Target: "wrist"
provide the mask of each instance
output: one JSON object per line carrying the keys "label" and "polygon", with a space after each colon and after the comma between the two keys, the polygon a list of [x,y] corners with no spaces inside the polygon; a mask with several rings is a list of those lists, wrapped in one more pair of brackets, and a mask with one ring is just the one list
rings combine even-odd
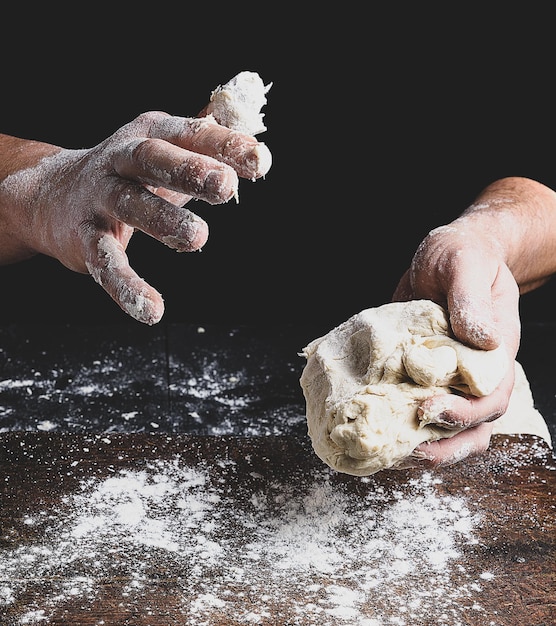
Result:
{"label": "wrist", "polygon": [[0,235],[0,264],[12,263],[31,257],[39,252],[33,244],[32,216],[36,206],[36,200],[44,186],[45,181],[39,165],[45,158],[54,155],[60,151],[59,147],[49,144],[21,139],[5,135],[0,135],[0,220],[2,224]]}
{"label": "wrist", "polygon": [[530,179],[517,177],[510,177],[496,181],[487,187],[457,221],[461,221],[473,230],[474,236],[485,239],[484,244],[497,246],[501,252],[503,260],[514,276],[522,292],[532,289],[544,283],[556,270],[556,192],[540,183]]}

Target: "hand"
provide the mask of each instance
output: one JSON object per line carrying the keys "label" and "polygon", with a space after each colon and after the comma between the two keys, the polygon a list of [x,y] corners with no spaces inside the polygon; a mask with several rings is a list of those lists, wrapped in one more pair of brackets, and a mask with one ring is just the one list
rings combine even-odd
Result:
{"label": "hand", "polygon": [[74,271],[91,274],[124,311],[141,322],[152,325],[161,319],[165,308],[161,295],[135,273],[129,264],[125,250],[136,228],[179,251],[197,251],[208,239],[208,227],[205,221],[183,206],[193,197],[215,205],[238,197],[238,178],[254,180],[265,175],[271,164],[271,155],[267,147],[253,137],[233,131],[219,125],[211,118],[180,118],[156,111],[141,115],[94,148],[83,150],[66,150],[13,138],[21,152],[29,150],[32,166],[17,167],[0,185],[0,214],[6,214],[5,246],[0,261],[11,262],[39,253],[52,256]]}
{"label": "hand", "polygon": [[[401,279],[393,296],[393,300],[430,299],[447,308],[453,333],[459,341],[475,348],[492,350],[503,343],[508,353],[509,362],[513,364],[519,346],[520,324],[518,307],[519,289],[513,275],[503,261],[503,256],[487,232],[478,232],[463,221],[435,229],[421,243],[408,270]],[[417,448],[404,467],[416,465],[431,467],[454,463],[468,456],[482,452],[488,448],[494,420],[505,413],[513,387],[515,373],[512,366],[496,390],[488,396],[480,397],[452,395],[429,398],[420,405],[418,413],[436,416],[434,421],[445,427],[464,430],[450,438],[423,444]]]}

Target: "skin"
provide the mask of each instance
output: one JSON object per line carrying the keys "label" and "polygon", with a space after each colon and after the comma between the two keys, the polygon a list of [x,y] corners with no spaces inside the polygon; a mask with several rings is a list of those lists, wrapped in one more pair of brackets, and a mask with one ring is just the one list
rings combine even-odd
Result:
{"label": "skin", "polygon": [[[431,231],[420,244],[408,269],[401,278],[392,299],[398,301],[423,298],[432,300],[448,309],[453,334],[462,342],[476,348],[490,350],[503,344],[513,362],[518,351],[520,339],[519,296],[545,283],[556,271],[556,193],[542,184],[527,178],[509,177],[494,182],[481,192],[472,205],[451,223]],[[420,445],[405,466],[435,467],[454,463],[488,448],[494,421],[506,411],[514,382],[512,370],[492,394],[481,398],[455,395],[427,399],[420,407],[418,414],[428,413],[437,416],[435,421],[445,427],[466,428],[451,438]]]}
{"label": "skin", "polygon": [[184,206],[192,197],[216,205],[238,197],[239,178],[254,180],[265,175],[270,167],[271,157],[268,148],[253,137],[230,130],[217,124],[211,117],[191,118],[174,117],[161,112],[149,112],[141,115],[95,147],[84,150],[67,150],[57,146],[0,134],[0,264],[14,263],[39,254],[50,255],[75,272],[90,273],[123,310],[143,323],[154,324],[160,320],[165,309],[162,296],[131,269],[125,250],[137,228],[180,252],[199,251],[208,239],[208,224]]}

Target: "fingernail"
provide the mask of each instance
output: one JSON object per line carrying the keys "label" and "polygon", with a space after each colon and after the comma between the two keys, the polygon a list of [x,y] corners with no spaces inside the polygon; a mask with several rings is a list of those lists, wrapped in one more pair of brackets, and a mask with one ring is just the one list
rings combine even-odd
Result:
{"label": "fingernail", "polygon": [[457,426],[454,421],[451,413],[443,400],[438,401],[430,402],[424,406],[420,406],[417,411],[417,415],[421,426],[432,424],[449,428],[452,428]]}
{"label": "fingernail", "polygon": [[149,325],[153,325],[159,322],[163,315],[164,311],[164,303],[162,297],[159,293],[152,289],[150,291],[145,288],[133,289],[126,284],[119,294],[120,296],[119,303],[122,309],[129,315],[140,322]]}
{"label": "fingernail", "polygon": [[153,325],[159,322],[164,312],[164,306],[157,306],[157,304],[137,293],[137,297],[132,301],[124,302],[122,308],[132,317],[138,321],[148,325]]}
{"label": "fingernail", "polygon": [[246,164],[247,177],[254,181],[258,178],[263,177],[269,171],[272,164],[272,155],[267,146],[263,143],[258,143],[253,149],[248,157]]}
{"label": "fingernail", "polygon": [[160,241],[169,247],[179,252],[193,252],[201,249],[205,244],[208,238],[208,225],[204,220],[192,213],[187,212],[173,228],[173,234],[160,237]]}
{"label": "fingernail", "polygon": [[417,461],[429,461],[433,460],[433,457],[425,452],[421,450],[415,450],[408,456],[411,458]]}
{"label": "fingernail", "polygon": [[205,179],[203,187],[203,199],[210,204],[219,204],[224,203],[237,196],[238,192],[238,180],[236,172],[230,168],[224,169],[216,169],[209,172]]}
{"label": "fingernail", "polygon": [[456,427],[456,425],[450,415],[443,412],[438,414],[434,418],[430,423],[440,426],[444,426],[450,428]]}

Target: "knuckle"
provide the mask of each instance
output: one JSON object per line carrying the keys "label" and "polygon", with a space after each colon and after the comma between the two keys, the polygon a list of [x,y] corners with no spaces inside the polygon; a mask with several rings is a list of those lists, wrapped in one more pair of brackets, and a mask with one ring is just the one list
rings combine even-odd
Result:
{"label": "knuckle", "polygon": [[164,112],[160,111],[148,111],[140,114],[130,123],[139,129],[143,129],[147,130],[153,127],[167,119],[170,115]]}

